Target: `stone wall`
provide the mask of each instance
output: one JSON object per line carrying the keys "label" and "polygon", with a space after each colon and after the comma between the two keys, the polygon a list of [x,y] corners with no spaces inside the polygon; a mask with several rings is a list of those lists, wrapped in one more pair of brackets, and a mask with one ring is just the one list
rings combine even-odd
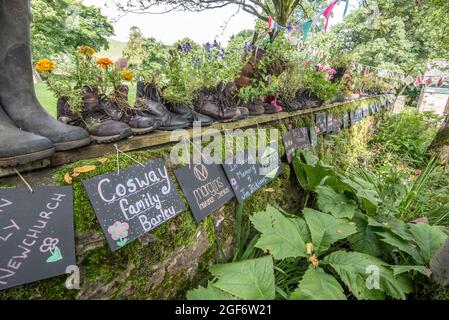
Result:
{"label": "stone wall", "polygon": [[[81,161],[52,170],[27,174],[26,177],[32,185],[66,185],[63,174],[83,165],[95,165],[98,169],[75,178],[73,182],[74,196],[74,218],[75,222],[77,263],[81,272],[80,290],[69,290],[65,288],[66,276],[45,280],[0,292],[0,299],[172,299],[177,298],[184,299],[186,291],[205,281],[208,267],[213,263],[229,261],[233,255],[235,241],[236,225],[235,217],[237,205],[234,199],[200,223],[196,222],[189,211],[184,212],[148,234],[115,252],[111,252],[82,185],[82,181],[91,177],[116,170],[116,154],[106,155],[107,161],[95,159]],[[265,209],[267,204],[278,206],[293,213],[299,212],[303,206],[304,195],[297,183],[292,169],[285,163],[281,174],[244,203],[243,212],[245,217],[257,211]],[[316,149],[316,153],[327,153],[335,151],[336,159],[341,158],[348,162],[347,154],[359,144],[366,142],[366,136],[370,134],[377,118],[383,116],[379,114],[367,118],[357,125],[341,133],[342,139],[332,138],[334,144],[331,149],[321,139],[321,147]],[[174,180],[173,170],[177,167],[169,163],[170,146],[160,149],[131,152],[132,157],[141,162],[157,158],[164,159]],[[310,115],[296,118],[285,119],[281,122],[271,123],[263,126],[280,129],[280,137],[291,128],[311,125],[314,121]],[[2,179],[0,183],[0,187],[21,186],[17,179]],[[124,168],[135,164],[131,159],[120,155],[120,167]],[[341,107],[333,112],[344,112],[361,105],[354,103],[349,106]],[[281,155],[285,151],[280,143]],[[183,195],[178,185],[179,194]]]}

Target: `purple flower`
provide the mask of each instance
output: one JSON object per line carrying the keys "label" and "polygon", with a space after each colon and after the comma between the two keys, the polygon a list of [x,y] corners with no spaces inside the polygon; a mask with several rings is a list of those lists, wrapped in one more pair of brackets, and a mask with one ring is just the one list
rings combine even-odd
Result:
{"label": "purple flower", "polygon": [[219,48],[220,46],[216,39],[214,40],[214,44],[213,44],[215,48]]}
{"label": "purple flower", "polygon": [[292,22],[290,22],[287,24],[287,28],[288,32],[292,32],[293,30],[293,26]]}
{"label": "purple flower", "polygon": [[188,53],[190,52],[192,48],[189,42],[186,43],[182,45],[182,50],[184,53]]}
{"label": "purple flower", "polygon": [[266,80],[267,82],[267,83],[271,84],[272,82],[272,77],[271,76],[267,76]]}
{"label": "purple flower", "polygon": [[246,53],[247,53],[251,51],[252,51],[253,47],[251,43],[246,43],[244,47],[245,54]]}
{"label": "purple flower", "polygon": [[214,47],[214,45],[208,42],[204,45],[205,50],[208,52],[210,52]]}
{"label": "purple flower", "polygon": [[219,55],[221,59],[224,59],[226,54],[224,50],[225,49],[220,49]]}

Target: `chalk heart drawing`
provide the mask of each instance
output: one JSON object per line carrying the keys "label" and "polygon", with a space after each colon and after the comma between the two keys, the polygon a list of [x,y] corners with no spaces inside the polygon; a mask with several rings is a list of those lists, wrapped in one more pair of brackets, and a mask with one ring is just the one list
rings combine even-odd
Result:
{"label": "chalk heart drawing", "polygon": [[125,222],[121,222],[117,221],[112,225],[108,228],[108,232],[111,236],[114,241],[117,241],[117,245],[122,248],[128,241],[127,237],[128,237],[129,224]]}
{"label": "chalk heart drawing", "polygon": [[198,181],[203,181],[207,180],[208,176],[208,171],[206,167],[202,164],[199,164],[194,167],[194,174]]}

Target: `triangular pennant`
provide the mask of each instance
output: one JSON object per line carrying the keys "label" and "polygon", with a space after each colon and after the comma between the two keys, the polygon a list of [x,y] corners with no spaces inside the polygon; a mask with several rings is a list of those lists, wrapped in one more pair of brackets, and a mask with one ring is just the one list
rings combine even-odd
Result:
{"label": "triangular pennant", "polygon": [[431,77],[429,77],[425,82],[426,86],[431,86],[433,82]]}
{"label": "triangular pennant", "polygon": [[326,21],[325,25],[324,32],[327,32],[328,25],[330,16],[334,7],[338,1],[339,0],[335,0],[331,3],[330,3],[328,7],[323,11],[322,15],[325,17]]}
{"label": "triangular pennant", "polygon": [[365,77],[368,77],[370,73],[368,72],[370,71],[368,65],[365,69],[364,73]]}
{"label": "triangular pennant", "polygon": [[443,81],[444,82],[443,78],[441,77],[438,82],[437,86],[440,87],[444,86],[443,85]]}
{"label": "triangular pennant", "polygon": [[415,81],[414,84],[416,86],[420,86],[422,82],[420,76],[417,76]]}
{"label": "triangular pennant", "polygon": [[309,33],[312,25],[312,20],[308,20],[310,21],[307,21],[302,24],[303,36],[303,43],[305,43],[307,39]]}
{"label": "triangular pennant", "polygon": [[273,20],[271,16],[269,16],[268,19],[268,29],[271,30],[273,25]]}

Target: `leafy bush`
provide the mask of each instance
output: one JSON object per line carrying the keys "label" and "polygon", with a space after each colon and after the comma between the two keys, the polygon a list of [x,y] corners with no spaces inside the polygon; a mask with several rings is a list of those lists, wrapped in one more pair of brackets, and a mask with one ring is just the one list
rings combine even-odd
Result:
{"label": "leafy bush", "polygon": [[[188,299],[226,298],[231,299],[273,299],[278,298],[308,300],[317,299],[342,300],[352,296],[357,299],[382,299],[389,297],[396,299],[405,299],[413,290],[411,279],[419,276],[425,278],[431,274],[427,266],[432,257],[448,237],[444,229],[424,223],[405,223],[381,204],[383,189],[359,175],[345,175],[325,164],[308,151],[301,151],[296,155],[293,164],[300,186],[314,194],[313,208],[304,208],[300,217],[269,206],[265,211],[254,214],[250,219],[259,234],[255,247],[269,254],[262,257],[213,266],[210,270],[214,277],[205,288],[201,287],[189,292]],[[373,277],[373,269],[380,277]]]}
{"label": "leafy bush", "polygon": [[409,109],[399,114],[387,114],[385,120],[380,123],[379,129],[375,134],[372,143],[376,144],[380,148],[382,153],[394,153],[400,160],[408,162],[414,166],[419,167],[427,161],[426,151],[438,129],[438,123],[442,120],[438,116],[430,112],[419,112],[413,109]]}

